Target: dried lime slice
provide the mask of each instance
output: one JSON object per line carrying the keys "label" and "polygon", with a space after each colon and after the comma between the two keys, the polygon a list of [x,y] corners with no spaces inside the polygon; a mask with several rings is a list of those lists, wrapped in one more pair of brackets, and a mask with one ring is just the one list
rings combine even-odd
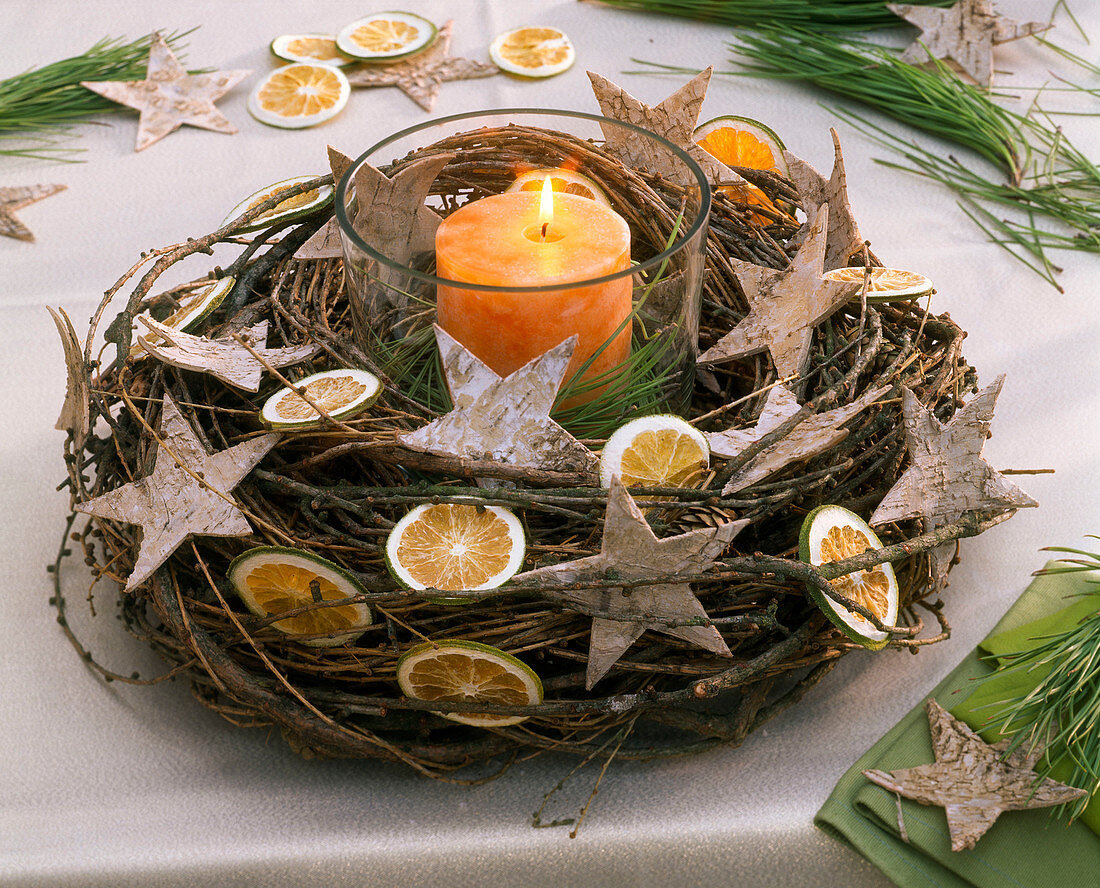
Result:
{"label": "dried lime slice", "polygon": [[610,488],[612,477],[618,475],[626,487],[688,487],[698,480],[709,465],[709,447],[704,435],[680,417],[673,415],[652,415],[631,420],[614,432],[603,448],[600,459],[601,486]]}
{"label": "dried lime slice", "polygon": [[541,191],[544,186],[545,179],[549,177],[553,192],[574,194],[589,198],[610,207],[610,202],[605,193],[593,180],[581,174],[569,170],[544,168],[529,171],[520,175],[506,190],[507,192],[524,191]]}
{"label": "dried lime slice", "polygon": [[275,38],[270,45],[272,54],[285,61],[325,64],[340,67],[352,64],[353,61],[340,54],[335,41],[335,34],[306,33],[304,34],[286,34]]}
{"label": "dried lime slice", "polygon": [[[539,705],[543,700],[543,686],[537,674],[525,663],[497,648],[466,640],[449,640],[421,644],[402,655],[397,664],[397,679],[403,693],[409,698],[428,701],[481,702],[512,706]],[[526,716],[438,712],[442,717],[459,723],[483,727],[496,727],[516,724],[525,720]]]}
{"label": "dried lime slice", "polygon": [[351,88],[346,75],[338,68],[327,64],[313,63],[294,63],[274,70],[256,86],[248,100],[248,110],[259,122],[282,128],[305,128],[327,121],[339,113],[347,104]]}
{"label": "dried lime slice", "polygon": [[[524,531],[519,518],[507,508],[467,503],[443,503],[417,506],[402,518],[391,531],[386,544],[387,563],[395,578],[409,589],[431,588],[450,591],[472,591],[496,588],[514,575],[522,564],[526,546]],[[464,599],[439,599],[440,603],[463,603]]]}
{"label": "dried lime slice", "polygon": [[[320,209],[332,200],[333,188],[327,185],[288,198],[262,214],[246,225],[236,230],[241,234],[260,230],[276,223],[302,217]],[[223,227],[249,210],[287,190],[317,177],[305,175],[280,181],[254,192],[233,208],[226,216],[219,227]]]}
{"label": "dried lime slice", "polygon": [[[804,520],[800,534],[800,558],[815,565],[842,560],[883,546],[869,525],[853,512],[837,505],[823,505],[810,512]],[[846,597],[866,607],[885,625],[894,625],[897,619],[899,587],[892,567],[888,562],[844,575],[831,581],[833,586]],[[808,592],[830,620],[849,638],[871,650],[881,649],[887,644],[888,634],[876,628],[862,615],[849,611],[822,593],[816,587],[808,586]]]}
{"label": "dried lime slice", "polygon": [[564,72],[575,62],[576,52],[568,36],[558,29],[550,27],[522,27],[499,34],[491,43],[489,53],[491,60],[505,72],[531,78],[544,78]]}
{"label": "dried lime slice", "polygon": [[[357,580],[335,563],[306,551],[281,547],[256,547],[238,556],[229,567],[228,578],[241,599],[252,613],[264,617],[304,607],[320,601],[336,601],[350,598],[366,592]],[[373,621],[370,609],[363,601],[339,605],[316,607],[271,624],[276,629],[289,635],[300,636],[303,644],[318,647],[337,646],[355,638]]]}
{"label": "dried lime slice", "polygon": [[428,47],[436,38],[437,30],[434,24],[418,15],[401,11],[385,11],[375,13],[352,22],[342,28],[335,38],[338,49],[345,54],[357,60],[389,62],[412,55]]}
{"label": "dried lime slice", "polygon": [[[879,303],[915,299],[929,294],[933,286],[930,279],[921,274],[898,269],[855,266],[857,267],[842,267],[825,272],[823,277],[828,280],[855,284],[862,288],[865,278],[865,272],[869,274],[867,293],[867,303]],[[859,299],[858,289],[854,298]]]}
{"label": "dried lime slice", "polygon": [[[231,291],[235,283],[235,277],[228,276],[200,287],[180,298],[178,307],[159,323],[177,330],[186,331],[194,327],[214,311]],[[139,340],[154,343],[160,341],[161,337],[151,331],[135,319],[133,330],[133,342],[129,353],[132,360],[144,357],[147,353],[141,346]],[[152,316],[146,313],[147,318]]]}
{"label": "dried lime slice", "polygon": [[[261,420],[271,427],[284,429],[313,427],[322,423],[324,418],[309,401],[314,402],[329,418],[341,420],[349,419],[369,408],[377,399],[383,389],[380,380],[369,372],[356,369],[338,369],[316,373],[297,382],[295,388],[286,387],[279,390],[266,401],[261,411]],[[303,390],[308,401],[294,389]]]}

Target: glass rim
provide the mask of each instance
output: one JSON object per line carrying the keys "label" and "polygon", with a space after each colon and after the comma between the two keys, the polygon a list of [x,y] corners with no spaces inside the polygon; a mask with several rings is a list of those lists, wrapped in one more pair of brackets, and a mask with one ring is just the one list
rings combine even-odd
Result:
{"label": "glass rim", "polygon": [[[422,122],[396,132],[376,143],[357,157],[335,186],[334,196],[335,214],[342,239],[349,239],[355,246],[380,263],[427,283],[477,291],[505,293],[531,293],[554,292],[618,280],[660,265],[687,246],[707,222],[711,203],[711,187],[701,168],[686,151],[662,137],[637,125],[585,112],[555,109],[514,107],[464,112]],[[595,278],[536,286],[503,286],[478,284],[444,278],[415,269],[387,257],[366,243],[353,228],[345,209],[345,198],[353,173],[370,155],[416,132],[457,121],[479,117],[523,114],[546,116],[569,117],[616,125],[653,139],[682,160],[694,176],[700,188],[700,207],[690,227],[683,232],[677,242],[646,260],[621,271]]]}

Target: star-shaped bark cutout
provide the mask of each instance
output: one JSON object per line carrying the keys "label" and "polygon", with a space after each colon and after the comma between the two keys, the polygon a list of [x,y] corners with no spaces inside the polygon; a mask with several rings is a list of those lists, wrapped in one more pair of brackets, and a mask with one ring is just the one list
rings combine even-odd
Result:
{"label": "star-shaped bark cutout", "polygon": [[[658,135],[685,151],[701,168],[712,184],[747,184],[741,176],[694,143],[692,133],[696,127],[713,67],[709,67],[656,106],[650,107],[607,79],[592,72],[587,72],[602,113],[607,118],[633,124]],[[689,187],[694,186],[694,179],[681,161],[661,146],[621,127],[601,125],[605,138],[604,148],[629,167],[640,168],[662,176],[673,183]]]}
{"label": "star-shaped bark cutout", "polygon": [[[312,260],[342,257],[342,247],[338,223],[335,214],[294,253],[294,258],[300,260]],[[334,190],[353,163],[353,160],[329,145],[327,149]]]}
{"label": "star-shaped bark cutout", "polygon": [[947,818],[952,851],[971,849],[1003,812],[1057,806],[1083,797],[1089,793],[1046,778],[1040,779],[1034,768],[1042,750],[1025,751],[1024,745],[1004,756],[1010,741],[1004,740],[992,745],[986,743],[966,725],[952,716],[931,698],[926,705],[936,763],[890,772],[875,769],[863,771],[864,776],[877,785],[925,805],[944,807]]}
{"label": "star-shaped bark cutout", "polygon": [[921,33],[900,57],[903,62],[917,65],[928,62],[930,57],[953,61],[980,85],[990,86],[993,73],[992,45],[1023,38],[1047,30],[1052,24],[1032,21],[1019,21],[1002,16],[995,12],[991,0],[960,0],[947,9],[910,4],[886,4],[894,13],[920,29]]}
{"label": "star-shaped bark cutout", "polygon": [[353,87],[371,87],[396,86],[427,112],[433,110],[442,82],[484,78],[500,73],[496,66],[467,59],[448,55],[454,22],[448,20],[439,30],[438,37],[429,48],[406,60],[388,65],[366,65],[348,74],[348,80]]}
{"label": "star-shaped bark cutout", "polygon": [[403,167],[391,179],[373,166],[364,163],[356,170],[353,178],[356,206],[353,227],[362,238],[376,250],[394,261],[405,264],[419,254],[434,251],[436,231],[442,218],[424,202],[439,172],[455,157],[454,153],[421,158]]}
{"label": "star-shaped bark cutout", "polygon": [[953,523],[969,512],[996,512],[1038,505],[1033,499],[992,468],[981,456],[998,397],[1004,382],[1003,374],[958,410],[947,424],[942,424],[909,388],[902,388],[902,410],[910,464],[876,509],[869,522],[876,525],[918,517],[932,520],[938,525]]}
{"label": "star-shaped bark cutout", "polygon": [[29,205],[66,189],[68,186],[57,184],[9,187],[0,187],[0,236],[31,242],[35,240],[33,233],[15,216],[15,212]]}
{"label": "star-shaped bark cutout", "polygon": [[444,330],[436,325],[435,332],[453,405],[450,412],[426,425],[401,437],[402,443],[411,449],[464,459],[495,461],[515,466],[594,475],[598,467],[597,457],[549,416],[555,397],[564,377],[577,342],[574,335],[503,379]]}
{"label": "star-shaped bark cutout", "polygon": [[252,529],[245,515],[232,498],[231,492],[276,444],[281,435],[266,434],[212,455],[207,453],[203,444],[169,395],[165,393],[153,473],[146,477],[75,506],[74,510],[104,518],[142,526],[142,536],[138,557],[126,586],[127,592],[149,577],[189,537],[201,535],[231,537],[249,535]]}
{"label": "star-shaped bark cutout", "polygon": [[80,452],[90,429],[90,387],[85,365],[82,347],[67,313],[63,309],[55,310],[47,306],[62,342],[67,373],[66,395],[55,428],[73,434],[73,452]]}
{"label": "star-shaped bark cutout", "polygon": [[142,315],[136,319],[160,338],[152,343],[149,337],[139,337],[138,342],[143,349],[161,361],[176,367],[211,375],[229,385],[252,392],[258,392],[263,372],[269,367],[278,368],[295,364],[312,357],[319,347],[314,343],[267,349],[268,321],[262,321],[238,334],[253,351],[231,338],[210,339],[183,332]]}
{"label": "star-shaped bark cutout", "polygon": [[228,134],[236,133],[237,129],[217,110],[214,103],[248,75],[251,70],[235,70],[189,75],[159,33],[151,43],[146,79],[141,81],[81,82],[83,86],[110,100],[138,110],[140,117],[135,150],[141,151],[184,124]]}
{"label": "star-shaped bark cutout", "polygon": [[830,211],[827,204],[820,208],[805,241],[786,269],[780,271],[733,258],[729,259],[750,306],[750,312],[735,328],[699,357],[699,364],[717,364],[769,350],[779,376],[800,376],[807,362],[814,328],[845,304],[859,288],[858,284],[828,281],[822,278],[826,233]]}
{"label": "star-shaped bark cutout", "polygon": [[[807,460],[828,450],[840,443],[849,433],[842,426],[890,391],[891,385],[865,391],[853,402],[830,410],[808,416],[783,438],[764,449],[733,474],[723,489],[723,495],[729,495],[761,481],[793,463]],[[749,446],[793,417],[800,409],[796,396],[783,386],[776,386],[771,390],[755,428],[705,433],[712,453],[725,458],[736,457]]]}
{"label": "star-shaped bark cutout", "polygon": [[[653,577],[699,574],[709,566],[749,522],[741,519],[659,540],[619,477],[615,475],[610,489],[600,554],[523,573],[514,578],[518,583],[525,579],[551,578],[564,584],[601,581],[608,577],[630,581]],[[629,591],[619,588],[567,591],[565,596],[584,608],[613,614],[615,618],[593,617],[586,681],[587,690],[592,688],[647,628],[678,638],[724,657],[733,656],[714,625],[668,625],[675,622],[708,618],[704,608],[687,582],[633,586]]]}
{"label": "star-shaped bark cutout", "polygon": [[[865,243],[852,212],[848,196],[845,166],[839,137],[835,129],[830,129],[834,147],[834,164],[830,177],[827,181],[814,167],[789,151],[784,151],[791,180],[798,192],[808,220],[813,218],[826,203],[830,209],[830,214],[823,269],[827,271],[848,265],[852,256],[859,256],[859,265],[863,265],[862,254]],[[808,237],[809,227],[808,222],[790,241],[796,244],[802,244]],[[879,260],[869,253],[870,264],[876,264]]]}

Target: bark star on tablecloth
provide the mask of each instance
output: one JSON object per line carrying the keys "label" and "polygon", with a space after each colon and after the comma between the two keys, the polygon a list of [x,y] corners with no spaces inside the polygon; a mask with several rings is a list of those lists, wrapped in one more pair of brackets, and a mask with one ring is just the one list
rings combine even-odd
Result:
{"label": "bark star on tablecloth", "polygon": [[[342,247],[338,223],[335,214],[294,253],[294,259],[307,260],[337,258],[342,256]],[[351,158],[329,145],[327,148],[329,163],[333,179],[333,191],[354,162]]]}
{"label": "bark star on tablecloth", "polygon": [[70,432],[73,436],[73,452],[80,452],[90,429],[90,388],[84,361],[83,350],[67,313],[62,309],[55,310],[47,306],[62,341],[67,373],[66,395],[55,428],[59,430]]}
{"label": "bark star on tablecloth", "polygon": [[935,700],[929,699],[926,705],[936,763],[888,772],[876,769],[862,771],[869,781],[925,805],[944,807],[948,822],[952,851],[971,849],[1003,812],[1051,807],[1073,801],[1088,794],[1085,790],[1071,787],[1048,778],[1040,779],[1034,768],[1042,749],[1025,750],[1026,742],[1002,760],[1010,741],[1003,740],[991,745],[941,707]]}
{"label": "bark star on tablecloth", "polygon": [[162,324],[147,316],[140,316],[136,319],[168,344],[150,342],[148,337],[139,337],[138,342],[144,350],[164,363],[181,368],[211,375],[229,385],[252,392],[258,392],[266,364],[275,368],[296,364],[313,356],[319,347],[314,343],[276,348],[266,348],[269,322],[265,320],[244,330],[239,334],[260,357],[255,356],[243,345],[230,337],[214,339],[193,335]]}
{"label": "bark star on tablecloth", "polygon": [[[610,575],[628,582],[651,577],[701,573],[710,565],[749,522],[740,520],[700,529],[659,540],[620,478],[614,475],[610,489],[600,554],[519,574],[514,580],[551,577],[564,583],[599,581]],[[589,690],[602,678],[646,629],[668,634],[724,657],[732,656],[727,645],[714,625],[670,626],[666,622],[708,618],[705,610],[688,582],[636,586],[627,593],[620,588],[567,591],[565,596],[583,607],[613,614],[618,618],[593,617],[586,681]]]}
{"label": "bark star on tablecloth", "polygon": [[731,258],[730,262],[736,274],[750,306],[748,315],[697,360],[701,364],[716,364],[768,350],[780,376],[795,377],[801,375],[807,362],[814,328],[846,303],[859,286],[855,284],[829,281],[822,278],[822,268],[830,209],[826,203],[818,211],[805,241],[786,269],[778,270]]}
{"label": "bark star on tablecloth", "polygon": [[429,48],[408,59],[388,65],[367,65],[347,74],[352,87],[369,87],[396,86],[427,112],[432,110],[443,82],[489,77],[501,73],[496,66],[467,59],[448,55],[454,22],[448,20],[440,29],[436,40]]}
{"label": "bark star on tablecloth", "polygon": [[66,189],[65,185],[56,184],[40,185],[29,186],[0,187],[0,235],[30,242],[35,240],[33,233],[15,216],[15,212],[29,205]]}
{"label": "bark star on tablecloth", "polygon": [[[656,106],[650,107],[601,75],[587,72],[602,113],[605,117],[639,126],[664,138],[690,155],[703,170],[711,184],[747,184],[741,176],[694,143],[692,135],[699,117],[713,66],[706,69]],[[629,167],[637,167],[662,176],[671,182],[689,187],[694,185],[694,180],[681,162],[653,143],[619,127],[602,127],[605,138],[604,148]]]}
{"label": "bark star on tablecloth", "polygon": [[548,416],[578,340],[575,335],[503,378],[437,325],[435,332],[453,405],[451,412],[400,438],[404,446],[420,451],[477,460],[490,460],[522,467],[594,474],[599,466],[597,456]]}
{"label": "bark star on tablecloth", "polygon": [[231,492],[275,445],[281,436],[277,434],[267,434],[210,455],[167,392],[164,396],[157,452],[152,474],[73,507],[76,511],[126,523],[142,525],[142,536],[138,557],[126,586],[127,592],[149,577],[189,537],[198,535],[231,537],[249,535],[252,529],[244,513],[232,498]]}
{"label": "bark star on tablecloth", "polygon": [[228,134],[238,131],[213,104],[248,75],[252,70],[235,70],[189,75],[161,35],[156,34],[151,44],[146,79],[141,81],[83,81],[80,85],[110,100],[138,110],[140,117],[135,150],[140,151],[172,132],[184,124]]}
{"label": "bark star on tablecloth", "polygon": [[[980,456],[1004,380],[1002,374],[957,412],[947,424],[942,424],[909,388],[902,388],[902,408],[910,465],[878,505],[869,523],[876,525],[918,517],[923,519],[926,532],[955,521],[970,511],[995,512],[1037,506],[1037,502],[997,472]],[[938,585],[943,583],[955,546],[952,541],[930,551],[933,579]]]}
{"label": "bark star on tablecloth", "polygon": [[[868,390],[853,402],[821,413],[809,415],[782,439],[767,447],[734,473],[724,487],[722,493],[728,495],[761,481],[792,463],[809,459],[834,447],[849,434],[842,426],[890,391],[891,385]],[[712,453],[725,458],[736,457],[749,446],[793,417],[800,409],[796,396],[783,386],[777,385],[769,393],[767,401],[754,428],[705,433]]]}
{"label": "bark star on tablecloth", "polygon": [[928,62],[930,57],[953,60],[980,85],[990,86],[993,74],[992,45],[1023,38],[1049,29],[1052,24],[1011,19],[995,12],[991,0],[960,0],[949,8],[935,8],[912,4],[885,4],[892,12],[920,29],[921,33],[900,57],[903,62],[917,64]]}
{"label": "bark star on tablecloth", "polygon": [[[834,164],[830,177],[827,181],[814,167],[789,151],[784,151],[792,182],[799,194],[808,219],[812,219],[822,205],[829,204],[830,216],[823,267],[827,271],[846,266],[853,255],[862,254],[865,244],[851,209],[848,193],[845,166],[839,137],[835,129],[830,129],[834,147]],[[809,220],[790,241],[795,244],[802,244],[808,236]],[[878,261],[872,254],[868,254],[872,265]]]}

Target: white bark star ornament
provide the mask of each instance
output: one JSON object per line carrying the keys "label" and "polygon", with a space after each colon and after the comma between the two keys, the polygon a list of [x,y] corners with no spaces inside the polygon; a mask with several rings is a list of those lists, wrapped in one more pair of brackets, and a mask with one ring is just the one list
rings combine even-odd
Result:
{"label": "white bark star ornament", "polygon": [[903,62],[920,65],[931,58],[952,60],[979,84],[989,87],[993,73],[992,45],[1023,38],[1047,30],[1052,24],[1010,19],[995,13],[991,0],[961,0],[947,9],[910,4],[886,4],[891,11],[920,29],[920,35],[900,56]]}
{"label": "white bark star ornament", "polygon": [[[600,554],[519,574],[515,580],[550,577],[564,584],[603,580],[610,571],[615,580],[635,581],[657,576],[686,575],[702,573],[723,551],[748,521],[741,520],[696,530],[659,540],[618,476],[613,477],[610,490]],[[670,622],[707,619],[706,612],[688,582],[636,586],[628,592],[618,587],[565,592],[568,598],[584,608],[613,614],[615,618],[593,617],[585,688],[591,689],[647,628],[681,639],[719,655],[733,656],[714,625],[669,625]]]}
{"label": "white bark star ornament", "polygon": [[483,78],[501,73],[496,66],[448,55],[454,22],[449,20],[440,29],[436,40],[430,47],[406,60],[386,65],[365,65],[347,75],[352,87],[369,87],[396,86],[427,112],[433,110],[442,82]]}
{"label": "white bark star ornament", "polygon": [[35,241],[33,233],[14,215],[16,211],[65,189],[68,186],[58,184],[8,187],[0,187],[0,235],[29,242]]}
{"label": "white bark star ornament", "polygon": [[[925,532],[958,520],[969,512],[1001,512],[1012,509],[1038,506],[1037,502],[993,469],[980,455],[1004,379],[1003,374],[958,411],[946,425],[941,423],[907,387],[902,389],[902,408],[910,465],[878,505],[869,523],[876,525],[918,517],[922,518]],[[944,580],[956,543],[948,542],[930,551],[933,580],[939,586]]]}
{"label": "white bark star ornament", "polygon": [[[823,268],[827,271],[846,266],[854,255],[861,255],[865,244],[851,209],[847,189],[847,180],[840,141],[836,129],[829,129],[834,145],[834,165],[829,179],[825,179],[814,167],[789,151],[784,151],[792,182],[799,194],[808,220],[813,219],[823,205],[828,204],[830,213]],[[792,239],[792,243],[801,244],[808,238],[809,225],[808,221]],[[872,254],[868,254],[872,265],[878,261]],[[858,264],[864,265],[861,257]]]}
{"label": "white bark star ornament", "polygon": [[[587,72],[602,113],[605,117],[636,125],[660,136],[685,151],[702,169],[711,183],[748,185],[741,176],[694,143],[693,137],[713,68],[709,67],[656,106],[650,107],[602,76]],[[613,126],[601,126],[606,140],[604,148],[629,167],[637,167],[662,176],[673,183],[691,187],[695,181],[684,165],[662,147],[622,128]]]}
{"label": "white bark star ornament", "polygon": [[1040,779],[1034,768],[1042,750],[1037,748],[1027,751],[1027,742],[1004,758],[1009,740],[988,744],[965,724],[953,717],[931,698],[926,705],[936,763],[888,772],[876,769],[862,771],[864,776],[877,785],[922,804],[944,807],[953,851],[971,849],[1003,812],[1057,806],[1081,798],[1089,793],[1046,778]]}
{"label": "white bark star ornament", "polygon": [[419,451],[476,460],[490,460],[522,467],[595,474],[598,466],[598,457],[548,416],[575,348],[577,337],[573,336],[503,379],[438,325],[435,332],[454,408],[450,412],[426,425],[401,437],[403,445]]}
{"label": "white bark star ornament", "polygon": [[135,151],[140,151],[177,129],[184,124],[228,134],[236,133],[237,129],[217,110],[214,103],[248,75],[251,70],[235,70],[189,75],[162,37],[158,33],[151,43],[146,79],[141,81],[81,82],[82,86],[110,100],[138,110],[140,117]]}
{"label": "white bark star ornament", "polygon": [[786,269],[780,271],[736,259],[730,260],[750,306],[750,312],[735,328],[699,357],[699,364],[717,364],[769,350],[779,376],[799,376],[806,368],[814,327],[838,310],[860,288],[857,284],[827,281],[821,277],[830,207],[826,204],[822,206],[810,228],[808,237]]}
{"label": "white bark star ornament", "polygon": [[252,529],[245,515],[232,498],[231,492],[275,445],[282,436],[268,433],[210,456],[205,447],[169,395],[165,393],[153,473],[148,476],[75,506],[76,511],[126,523],[142,525],[142,536],[138,557],[126,586],[127,592],[149,577],[189,537],[200,535],[232,537],[249,535]]}
{"label": "white bark star ornament", "polygon": [[262,321],[238,334],[263,360],[256,357],[242,344],[231,338],[209,339],[180,331],[161,324],[149,317],[140,314],[137,319],[162,341],[151,342],[149,337],[139,337],[138,342],[143,349],[161,361],[176,367],[208,374],[234,387],[253,392],[258,392],[266,364],[275,368],[296,364],[311,357],[319,347],[314,343],[276,348],[266,348],[268,321]]}
{"label": "white bark star ornament", "polygon": [[[342,256],[342,247],[338,223],[335,214],[294,253],[294,259],[309,260],[336,258]],[[328,145],[328,157],[333,180],[334,190],[353,163],[352,159]]]}

